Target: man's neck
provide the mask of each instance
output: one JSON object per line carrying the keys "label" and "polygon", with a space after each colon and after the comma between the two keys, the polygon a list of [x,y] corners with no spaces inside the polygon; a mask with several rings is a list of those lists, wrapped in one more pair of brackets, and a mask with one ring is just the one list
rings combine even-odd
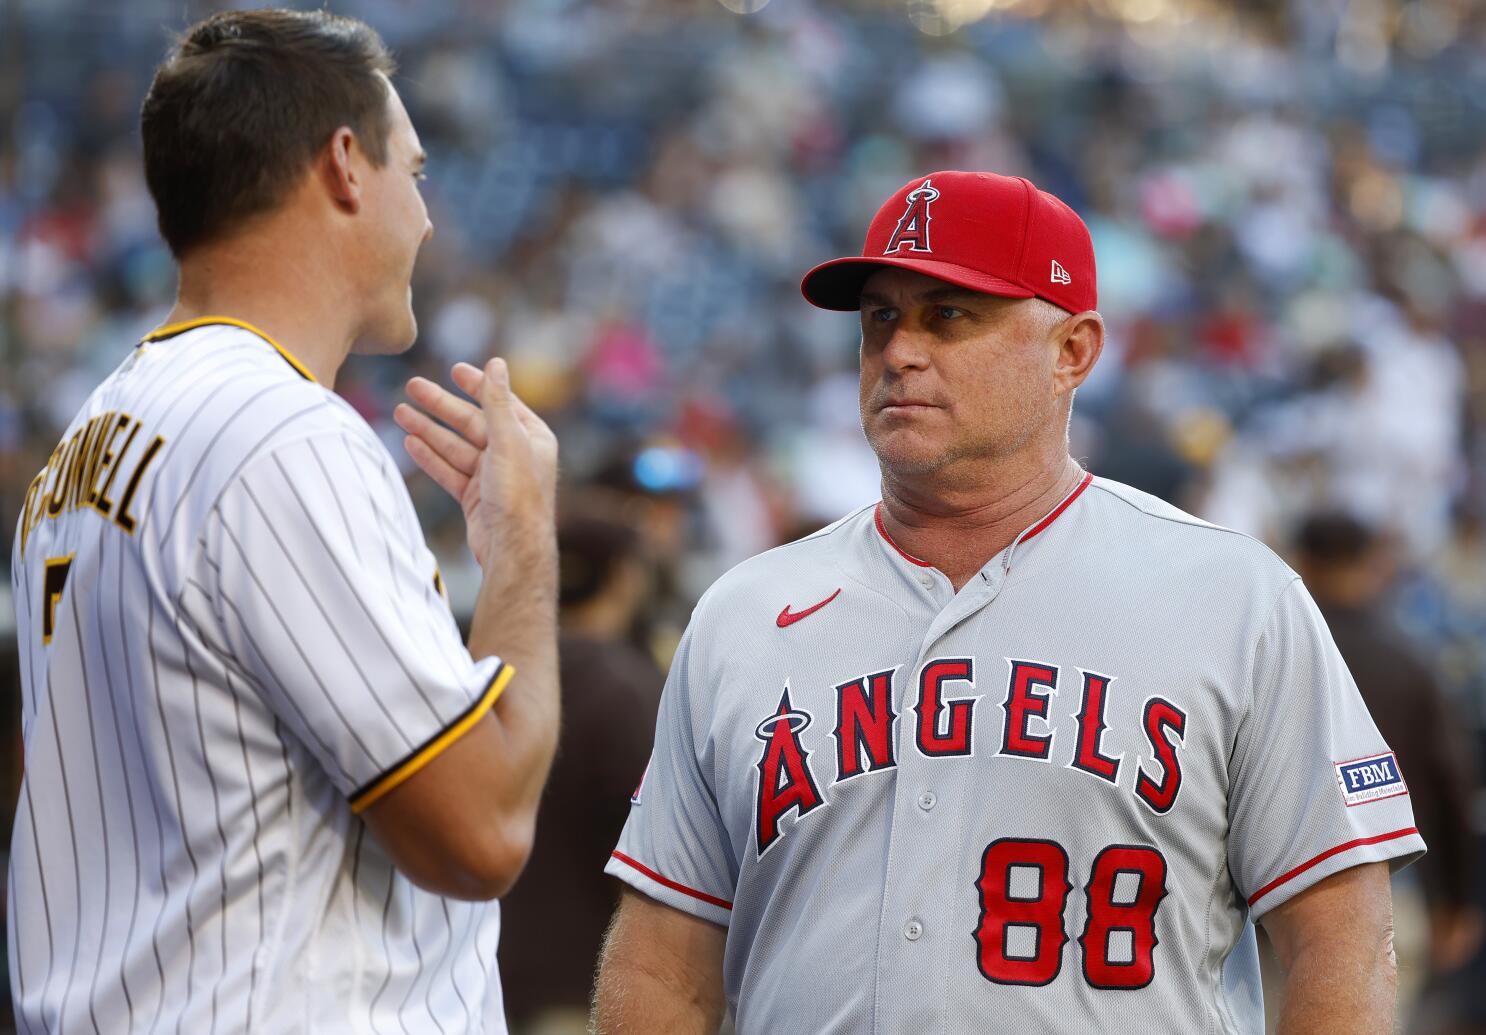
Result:
{"label": "man's neck", "polygon": [[350,319],[354,311],[333,272],[311,255],[309,249],[284,247],[269,234],[252,234],[198,248],[181,262],[178,298],[166,322],[168,326],[213,315],[241,320],[262,331],[298,360],[324,387],[333,388],[338,371],[348,355],[357,332]]}
{"label": "man's neck", "polygon": [[882,520],[893,541],[906,552],[944,572],[957,591],[992,558],[1012,543],[1016,536],[1053,510],[1079,483],[1085,473],[1067,453],[1026,468],[1007,467],[971,488],[946,489],[912,479],[897,479],[884,470]]}

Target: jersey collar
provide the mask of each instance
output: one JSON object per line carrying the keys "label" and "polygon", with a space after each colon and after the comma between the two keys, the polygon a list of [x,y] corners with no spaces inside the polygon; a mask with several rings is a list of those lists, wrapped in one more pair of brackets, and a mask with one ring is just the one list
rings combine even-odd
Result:
{"label": "jersey collar", "polygon": [[[1086,473],[1079,483],[1045,516],[1022,531],[1003,553],[1003,573],[1009,573],[1012,557],[1018,547],[1024,544],[1045,530],[1057,520],[1086,489],[1093,480],[1093,473]],[[932,564],[910,554],[895,542],[889,534],[881,517],[882,504],[880,500],[874,509],[873,519],[876,529],[883,541],[905,560],[919,567],[932,568]]]}
{"label": "jersey collar", "polygon": [[1003,564],[1003,573],[1009,573],[1012,559],[1017,547],[1024,544],[1051,526],[1090,485],[1094,477],[1091,472],[1086,472],[1076,487],[1042,519],[1026,529],[1015,539],[1005,553]]}
{"label": "jersey collar", "polygon": [[235,327],[248,331],[266,342],[295,370],[304,378],[315,384],[316,379],[304,365],[291,353],[265,332],[248,322],[226,316],[207,316],[162,327],[145,335],[140,344],[159,342],[200,327],[217,325]]}

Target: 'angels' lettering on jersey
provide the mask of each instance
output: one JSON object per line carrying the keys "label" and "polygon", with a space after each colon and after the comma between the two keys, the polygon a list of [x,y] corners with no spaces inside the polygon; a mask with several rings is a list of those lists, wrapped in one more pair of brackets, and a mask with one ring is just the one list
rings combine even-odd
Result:
{"label": "'angels' lettering on jersey", "polygon": [[[992,754],[1004,758],[1050,762],[1097,777],[1105,786],[1117,787],[1127,767],[1136,771],[1124,789],[1160,816],[1174,808],[1183,782],[1179,751],[1187,731],[1185,711],[1160,695],[1149,696],[1140,710],[1141,728],[1127,732],[1140,739],[1140,761],[1125,767],[1126,752],[1105,754],[1107,695],[1114,676],[1076,669],[1082,695],[1076,712],[1059,715],[1050,712],[1051,698],[1059,692],[1060,665],[1004,658],[1009,673],[1001,706],[1006,721]],[[758,783],[755,805],[756,852],[759,859],[782,837],[781,822],[792,809],[800,819],[828,801],[830,790],[845,780],[897,768],[894,739],[893,678],[902,666],[845,681],[834,687],[834,776],[823,793],[801,736],[815,716],[792,703],[788,686],[774,709],[760,720],[755,735],[762,745],[757,759]],[[975,658],[930,659],[919,671],[912,713],[918,750],[926,758],[976,755],[973,720],[979,697],[962,695],[974,689]],[[1381,778],[1358,770],[1356,781]],[[1054,755],[1054,742],[1073,746]],[[955,691],[953,683],[969,684]]]}

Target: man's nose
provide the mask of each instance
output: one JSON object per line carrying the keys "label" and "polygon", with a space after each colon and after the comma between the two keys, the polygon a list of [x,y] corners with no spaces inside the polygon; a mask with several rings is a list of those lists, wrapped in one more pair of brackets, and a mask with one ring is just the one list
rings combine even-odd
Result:
{"label": "man's nose", "polygon": [[884,363],[890,370],[918,369],[926,366],[928,362],[928,344],[923,333],[908,325],[900,325],[894,329],[883,350]]}

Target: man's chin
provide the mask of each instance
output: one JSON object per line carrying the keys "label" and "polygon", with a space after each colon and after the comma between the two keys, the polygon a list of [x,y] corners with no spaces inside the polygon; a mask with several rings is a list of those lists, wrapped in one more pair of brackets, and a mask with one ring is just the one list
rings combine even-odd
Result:
{"label": "man's chin", "polygon": [[415,343],[417,335],[417,319],[409,312],[404,318],[371,328],[361,335],[354,343],[351,350],[354,355],[393,355],[405,352]]}
{"label": "man's chin", "polygon": [[929,440],[922,436],[906,430],[896,430],[889,433],[872,437],[870,443],[884,471],[901,476],[915,476],[930,473],[940,468],[948,459],[947,451],[942,445]]}

